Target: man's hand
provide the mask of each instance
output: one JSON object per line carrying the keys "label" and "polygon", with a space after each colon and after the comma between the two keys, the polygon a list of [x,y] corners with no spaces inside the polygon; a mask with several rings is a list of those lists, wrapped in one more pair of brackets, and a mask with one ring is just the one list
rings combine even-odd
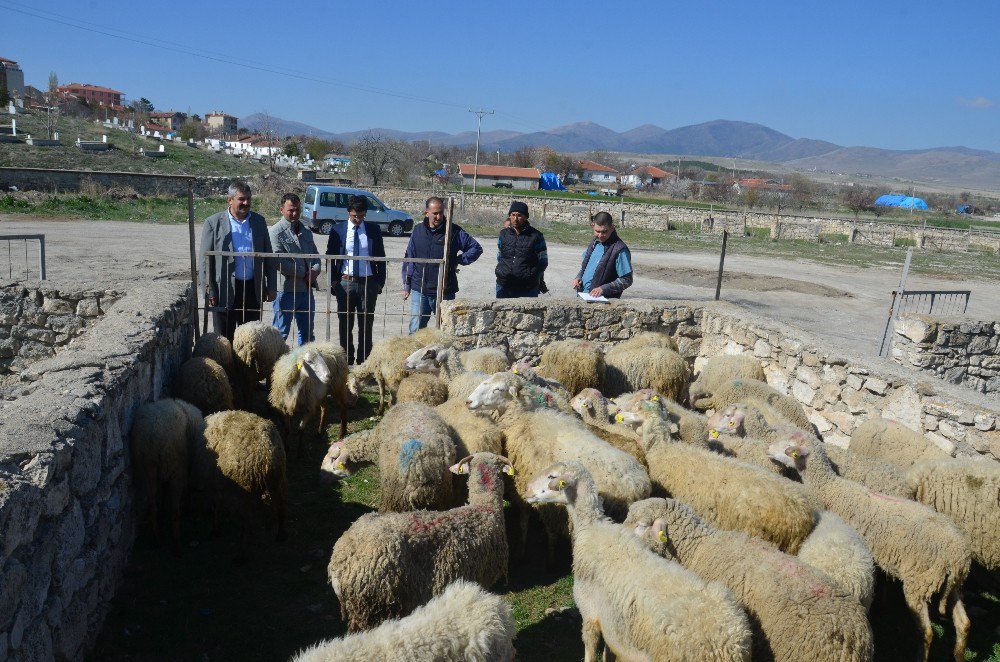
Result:
{"label": "man's hand", "polygon": [[264,302],[273,302],[276,297],[276,290],[267,290],[264,295]]}
{"label": "man's hand", "polygon": [[582,287],[582,280],[578,278],[574,279],[572,283],[572,287],[574,291],[580,291]]}
{"label": "man's hand", "polygon": [[402,293],[402,298],[405,302],[406,299],[407,301],[410,296],[410,290],[404,290]]}
{"label": "man's hand", "polygon": [[593,297],[598,297],[603,296],[603,291],[602,287],[596,287],[591,290],[589,294]]}

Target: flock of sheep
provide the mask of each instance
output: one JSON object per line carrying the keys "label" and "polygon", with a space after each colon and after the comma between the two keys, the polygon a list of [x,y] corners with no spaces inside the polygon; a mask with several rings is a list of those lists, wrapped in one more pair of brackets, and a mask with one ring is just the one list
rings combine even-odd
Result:
{"label": "flock of sheep", "polygon": [[[175,546],[182,494],[193,483],[213,509],[243,518],[243,549],[261,506],[285,537],[288,455],[301,453],[304,437],[323,431],[328,403],[339,405],[342,437],[330,445],[319,470],[325,479],[343,479],[367,463],[379,467],[379,511],[360,516],[334,544],[327,572],[349,634],[299,652],[295,660],[513,660],[515,628],[508,604],[486,590],[507,577],[509,557],[525,556],[531,518],[542,523],[550,562],[566,540],[571,544],[575,602],[581,614],[585,658],[669,660],[871,660],[875,649],[869,617],[877,568],[902,583],[904,598],[922,636],[922,659],[926,660],[933,636],[928,607],[934,599],[955,628],[955,660],[963,660],[970,626],[961,593],[973,560],[991,573],[1000,569],[1000,466],[993,462],[954,459],[900,423],[876,417],[859,425],[847,450],[823,443],[798,402],[766,384],[762,367],[752,356],[711,357],[696,378],[669,335],[647,332],[608,348],[577,339],[546,345],[537,366],[515,363],[495,347],[460,351],[449,335],[432,329],[380,342],[362,365],[350,371],[341,347],[317,341],[289,351],[276,330],[262,323],[239,326],[232,344],[215,334],[202,335],[174,382],[174,396],[140,408],[130,435],[138,506],[156,528],[158,503],[168,507]],[[346,436],[346,414],[364,387],[377,386],[382,417],[374,429]],[[506,514],[516,517],[515,540],[508,540]],[[259,382],[267,381],[267,403],[256,401]],[[250,411],[268,412],[279,424]]]}

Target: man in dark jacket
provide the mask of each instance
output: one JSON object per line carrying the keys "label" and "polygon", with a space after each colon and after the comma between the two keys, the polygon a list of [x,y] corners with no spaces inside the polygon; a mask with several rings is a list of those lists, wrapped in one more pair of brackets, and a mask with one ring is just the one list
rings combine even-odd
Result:
{"label": "man in dark jacket", "polygon": [[587,292],[592,296],[603,296],[609,298],[620,298],[624,290],[633,284],[633,278],[630,251],[626,245],[618,236],[615,230],[612,216],[606,212],[600,212],[593,217],[592,223],[594,238],[584,253],[581,267],[573,284],[574,290]]}
{"label": "man in dark jacket", "polygon": [[547,248],[543,234],[528,223],[529,212],[526,203],[519,201],[513,201],[510,207],[508,220],[510,225],[501,230],[498,240],[498,263],[495,271],[496,277],[496,298],[538,297],[544,277],[544,272],[548,265]]}
{"label": "man in dark jacket", "polygon": [[[363,363],[372,349],[372,334],[377,298],[384,286],[386,279],[386,263],[382,261],[342,259],[331,261],[330,272],[333,283],[331,289],[337,300],[339,342],[347,353],[349,364]],[[348,221],[336,223],[329,237],[326,254],[365,257],[385,257],[383,238],[378,224],[365,221],[367,202],[365,196],[352,196],[348,202]],[[356,315],[361,317],[356,352],[352,340],[352,336]]]}
{"label": "man in dark jacket", "polygon": [[[411,301],[409,330],[411,334],[427,326],[431,314],[435,313],[438,296],[439,264],[403,262],[402,271],[403,290],[402,299]],[[425,221],[414,227],[403,258],[441,259],[444,255],[446,219],[443,210],[443,200],[438,197],[429,197],[425,204]],[[476,261],[482,253],[482,246],[458,225],[451,224],[450,229],[450,239],[448,243],[443,300],[453,300],[458,290],[457,265],[466,266]]]}

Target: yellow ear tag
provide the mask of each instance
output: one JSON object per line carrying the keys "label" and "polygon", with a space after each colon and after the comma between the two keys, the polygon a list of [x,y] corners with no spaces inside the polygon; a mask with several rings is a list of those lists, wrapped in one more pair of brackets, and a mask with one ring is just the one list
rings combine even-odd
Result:
{"label": "yellow ear tag", "polygon": [[346,468],[345,464],[343,462],[339,462],[336,464],[336,468],[340,470],[345,470]]}
{"label": "yellow ear tag", "polygon": [[506,465],[503,470],[506,474],[510,476],[514,476],[515,474],[515,469],[512,467],[514,466]]}
{"label": "yellow ear tag", "polygon": [[624,421],[624,416],[620,413],[616,413],[615,418],[616,422],[620,422],[619,423]]}
{"label": "yellow ear tag", "polygon": [[664,531],[663,532],[662,530],[658,532],[658,539],[662,542],[667,542],[667,537]]}
{"label": "yellow ear tag", "polygon": [[659,397],[658,395],[655,395],[650,398],[652,402],[658,402],[660,398]]}
{"label": "yellow ear tag", "polygon": [[735,422],[731,420],[728,422],[728,426],[730,427],[734,427],[735,423]]}
{"label": "yellow ear tag", "polygon": [[301,360],[296,363],[296,369],[298,370],[302,370],[303,366],[303,362]]}
{"label": "yellow ear tag", "polygon": [[799,455],[800,454],[796,451],[791,452],[791,456],[793,459],[797,459],[797,458]]}
{"label": "yellow ear tag", "polygon": [[710,430],[710,437],[713,439],[718,439],[720,435],[719,431],[714,428]]}
{"label": "yellow ear tag", "polygon": [[512,373],[516,375],[520,374],[519,371],[519,369],[515,367],[515,368],[512,369]]}
{"label": "yellow ear tag", "polygon": [[559,485],[560,489],[561,489],[565,488],[566,484],[564,480],[559,480]]}

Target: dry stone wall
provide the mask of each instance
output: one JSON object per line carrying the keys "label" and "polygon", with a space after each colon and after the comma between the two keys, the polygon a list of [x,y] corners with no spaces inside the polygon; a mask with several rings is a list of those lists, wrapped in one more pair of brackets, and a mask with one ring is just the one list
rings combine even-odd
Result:
{"label": "dry stone wall", "polygon": [[987,394],[1000,394],[1000,322],[975,320],[960,318],[937,318],[925,315],[907,314],[895,322],[890,351],[891,359],[899,364],[934,376],[954,384],[959,384]]}
{"label": "dry stone wall", "polygon": [[100,630],[108,604],[118,587],[134,538],[134,518],[127,436],[137,407],[160,396],[179,365],[190,353],[192,330],[187,284],[168,281],[147,281],[98,317],[69,350],[31,364],[21,371],[19,381],[8,390],[9,400],[0,400],[0,660],[81,659]]}
{"label": "dry stone wall", "polygon": [[949,384],[916,378],[913,373],[887,360],[827,351],[808,333],[753,314],[737,306],[723,302],[625,300],[602,305],[555,299],[542,304],[536,299],[486,301],[459,300],[442,303],[442,327],[456,335],[464,346],[498,346],[507,348],[514,358],[536,358],[546,343],[567,338],[584,338],[607,345],[645,330],[664,330],[674,335],[683,354],[699,369],[707,358],[719,354],[751,354],[761,361],[769,384],[799,400],[826,442],[846,446],[855,427],[864,419],[877,416],[891,417],[922,433],[952,455],[984,456],[1000,460],[1000,405],[995,399]]}

